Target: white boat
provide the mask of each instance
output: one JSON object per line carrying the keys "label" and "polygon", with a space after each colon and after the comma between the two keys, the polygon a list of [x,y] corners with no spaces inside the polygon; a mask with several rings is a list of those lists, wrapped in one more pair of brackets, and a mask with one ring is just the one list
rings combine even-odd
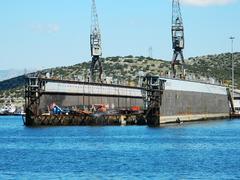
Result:
{"label": "white boat", "polygon": [[240,114],[240,97],[238,97],[234,98],[234,99],[233,103],[234,101],[235,112],[236,114]]}
{"label": "white boat", "polygon": [[3,106],[2,106],[0,110],[0,114],[3,115],[14,114],[16,110],[16,108],[12,103],[11,99],[9,97],[5,102]]}

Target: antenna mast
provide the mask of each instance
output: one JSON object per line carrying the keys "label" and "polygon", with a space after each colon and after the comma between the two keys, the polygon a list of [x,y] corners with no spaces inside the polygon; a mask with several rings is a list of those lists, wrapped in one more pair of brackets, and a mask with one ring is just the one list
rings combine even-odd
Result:
{"label": "antenna mast", "polygon": [[[182,67],[182,75],[185,76],[185,74],[184,65],[185,65],[183,53],[184,45],[184,28],[183,23],[180,6],[179,0],[173,0],[172,3],[172,37],[173,51],[174,49],[172,63],[173,76],[175,79],[176,73],[175,65],[181,65]],[[178,57],[180,57],[180,60],[178,60]]]}
{"label": "antenna mast", "polygon": [[90,44],[92,60],[90,70],[90,82],[95,82],[94,72],[96,68],[97,62],[98,64],[98,70],[99,72],[98,81],[102,82],[102,74],[103,70],[101,58],[100,57],[102,56],[101,37],[100,27],[99,27],[97,11],[96,6],[95,0],[92,0],[92,4],[91,25],[90,40]]}

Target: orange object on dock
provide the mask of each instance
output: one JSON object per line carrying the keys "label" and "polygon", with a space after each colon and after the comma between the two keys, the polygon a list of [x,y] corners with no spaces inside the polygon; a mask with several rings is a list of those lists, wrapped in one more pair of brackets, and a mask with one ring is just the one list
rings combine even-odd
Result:
{"label": "orange object on dock", "polygon": [[140,111],[141,110],[140,106],[132,106],[131,109],[133,111]]}

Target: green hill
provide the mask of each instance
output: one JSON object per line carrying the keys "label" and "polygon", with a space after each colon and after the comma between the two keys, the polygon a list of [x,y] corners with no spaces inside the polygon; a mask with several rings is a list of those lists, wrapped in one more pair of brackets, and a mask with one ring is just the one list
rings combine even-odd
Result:
{"label": "green hill", "polygon": [[[116,57],[111,57],[103,58],[104,73],[104,77],[112,77],[113,82],[119,82],[123,83],[136,82],[138,81],[138,75],[140,71],[154,75],[167,75],[171,70],[171,65],[170,61],[167,61],[140,56],[139,57],[127,56],[124,57],[118,56]],[[223,54],[202,56],[198,57],[193,57],[186,60],[186,64],[187,74],[195,75],[193,76],[197,79],[203,77],[214,78],[227,84],[231,84],[231,66],[232,68],[231,53],[225,53]],[[59,67],[51,69],[47,69],[37,73],[44,76],[51,71],[52,76],[57,79],[72,79],[87,80],[89,72],[90,62],[84,62],[76,65],[65,67]],[[24,95],[24,79],[23,75],[18,77],[14,78],[0,82],[0,103],[2,102],[4,97],[10,96],[16,99],[21,99]],[[240,81],[240,53],[234,53],[235,65],[235,73],[236,83],[239,89]]]}
{"label": "green hill", "polygon": [[[214,55],[210,55],[198,57],[189,58],[187,62],[187,66],[188,72],[194,72],[195,74],[199,74],[203,76],[209,77],[213,77],[219,80],[228,81],[228,83],[231,79],[232,71],[232,65],[231,54],[229,53],[223,53],[225,54]],[[235,74],[236,82],[239,87],[240,83],[240,53],[238,52],[234,54],[235,70]]]}

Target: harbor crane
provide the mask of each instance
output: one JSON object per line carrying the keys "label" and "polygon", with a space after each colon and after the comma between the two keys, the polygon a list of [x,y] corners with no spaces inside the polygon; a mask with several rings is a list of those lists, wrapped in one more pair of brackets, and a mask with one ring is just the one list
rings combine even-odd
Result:
{"label": "harbor crane", "polygon": [[[174,51],[173,54],[172,65],[173,75],[174,79],[176,76],[176,72],[175,65],[180,65],[182,69],[182,74],[184,78],[185,75],[185,71],[184,67],[185,65],[183,53],[184,45],[184,29],[182,17],[181,13],[180,4],[179,0],[172,0],[172,47]],[[177,59],[181,58],[180,59],[180,60]]]}
{"label": "harbor crane", "polygon": [[92,0],[92,4],[91,21],[91,25],[90,42],[91,54],[92,60],[90,70],[90,82],[94,82],[96,81],[95,74],[95,70],[98,64],[98,81],[102,82],[102,76],[103,70],[101,57],[102,55],[101,36],[100,27],[99,27],[97,10],[96,8],[96,4],[95,0]]}

